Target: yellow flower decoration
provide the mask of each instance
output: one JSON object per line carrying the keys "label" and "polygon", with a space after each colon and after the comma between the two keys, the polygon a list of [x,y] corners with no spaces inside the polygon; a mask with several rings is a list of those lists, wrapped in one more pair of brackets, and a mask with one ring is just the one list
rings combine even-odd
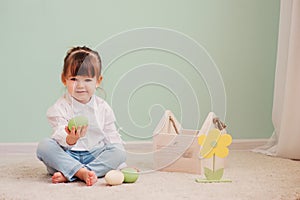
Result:
{"label": "yellow flower decoration", "polygon": [[198,144],[202,146],[200,153],[201,157],[207,158],[211,158],[214,155],[219,156],[217,157],[223,158],[227,156],[229,152],[228,148],[226,147],[230,145],[232,141],[232,137],[228,134],[222,134],[220,130],[216,129],[212,129],[208,134],[207,136],[203,134],[198,137]]}

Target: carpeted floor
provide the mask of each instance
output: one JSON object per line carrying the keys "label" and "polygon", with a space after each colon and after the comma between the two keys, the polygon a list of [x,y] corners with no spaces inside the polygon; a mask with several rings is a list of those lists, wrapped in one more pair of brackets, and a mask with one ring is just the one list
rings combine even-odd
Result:
{"label": "carpeted floor", "polygon": [[[71,200],[84,199],[111,200],[115,199],[120,200],[128,199],[132,200],[136,199],[153,200],[165,199],[176,200],[190,199],[243,200],[253,199],[272,200],[276,199],[289,200],[300,200],[300,161],[296,161],[285,159],[271,157],[247,151],[231,151],[227,159],[227,166],[224,173],[224,178],[233,180],[231,183],[198,183],[194,180],[203,176],[194,174],[163,172],[156,171],[141,174],[137,182],[132,184],[124,184],[117,186],[107,186],[103,178],[99,179],[97,183],[91,187],[87,187],[84,183],[80,182],[56,184],[51,184],[51,177],[47,175],[46,170],[42,163],[36,159],[34,153],[30,154],[1,154],[0,173],[0,200],[5,199],[25,199],[32,200],[36,199],[43,200],[54,199]],[[139,160],[134,163],[131,159],[130,164],[142,168],[147,168],[147,161]]]}

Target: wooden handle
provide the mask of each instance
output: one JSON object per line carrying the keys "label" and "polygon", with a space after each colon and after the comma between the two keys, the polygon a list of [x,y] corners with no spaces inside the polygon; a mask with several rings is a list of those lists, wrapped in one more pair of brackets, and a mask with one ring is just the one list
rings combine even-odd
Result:
{"label": "wooden handle", "polygon": [[226,128],[227,127],[226,124],[225,124],[218,119],[220,118],[213,118],[213,123],[215,124],[216,128],[218,128],[220,131]]}
{"label": "wooden handle", "polygon": [[173,119],[170,115],[169,118],[169,119],[173,125],[174,128],[176,133],[179,134],[179,132]]}

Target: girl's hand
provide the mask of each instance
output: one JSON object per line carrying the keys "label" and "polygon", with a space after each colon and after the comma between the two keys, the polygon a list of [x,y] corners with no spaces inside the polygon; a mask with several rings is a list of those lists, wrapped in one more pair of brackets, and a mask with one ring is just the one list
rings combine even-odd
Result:
{"label": "girl's hand", "polygon": [[68,126],[65,127],[65,131],[69,134],[68,135],[66,139],[66,141],[69,145],[73,145],[77,143],[75,142],[77,142],[79,138],[84,137],[86,134],[87,129],[87,125],[85,126],[81,126],[77,127],[77,131],[74,126],[72,127],[71,132],[68,128]]}

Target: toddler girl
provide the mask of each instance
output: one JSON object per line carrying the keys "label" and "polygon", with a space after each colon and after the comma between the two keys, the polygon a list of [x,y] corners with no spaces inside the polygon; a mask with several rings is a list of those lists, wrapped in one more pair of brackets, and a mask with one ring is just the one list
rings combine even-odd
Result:
{"label": "toddler girl", "polygon": [[[122,164],[125,165],[125,160],[126,154],[121,139],[115,126],[115,117],[112,109],[104,100],[95,95],[95,91],[102,81],[101,70],[101,60],[98,53],[84,46],[85,47],[76,47],[69,50],[64,60],[64,64],[63,71],[61,75],[61,81],[66,86],[67,92],[60,98],[56,102],[47,112],[47,118],[53,130],[52,137],[45,139],[39,143],[37,150],[37,156],[46,166],[48,171],[52,176],[52,182],[57,183],[73,181],[78,179],[84,181],[86,185],[90,186],[96,183],[98,177],[102,177],[110,170],[119,168]],[[88,120],[88,125],[76,127],[73,126],[71,130],[67,126],[69,120],[76,116],[85,116]]]}

